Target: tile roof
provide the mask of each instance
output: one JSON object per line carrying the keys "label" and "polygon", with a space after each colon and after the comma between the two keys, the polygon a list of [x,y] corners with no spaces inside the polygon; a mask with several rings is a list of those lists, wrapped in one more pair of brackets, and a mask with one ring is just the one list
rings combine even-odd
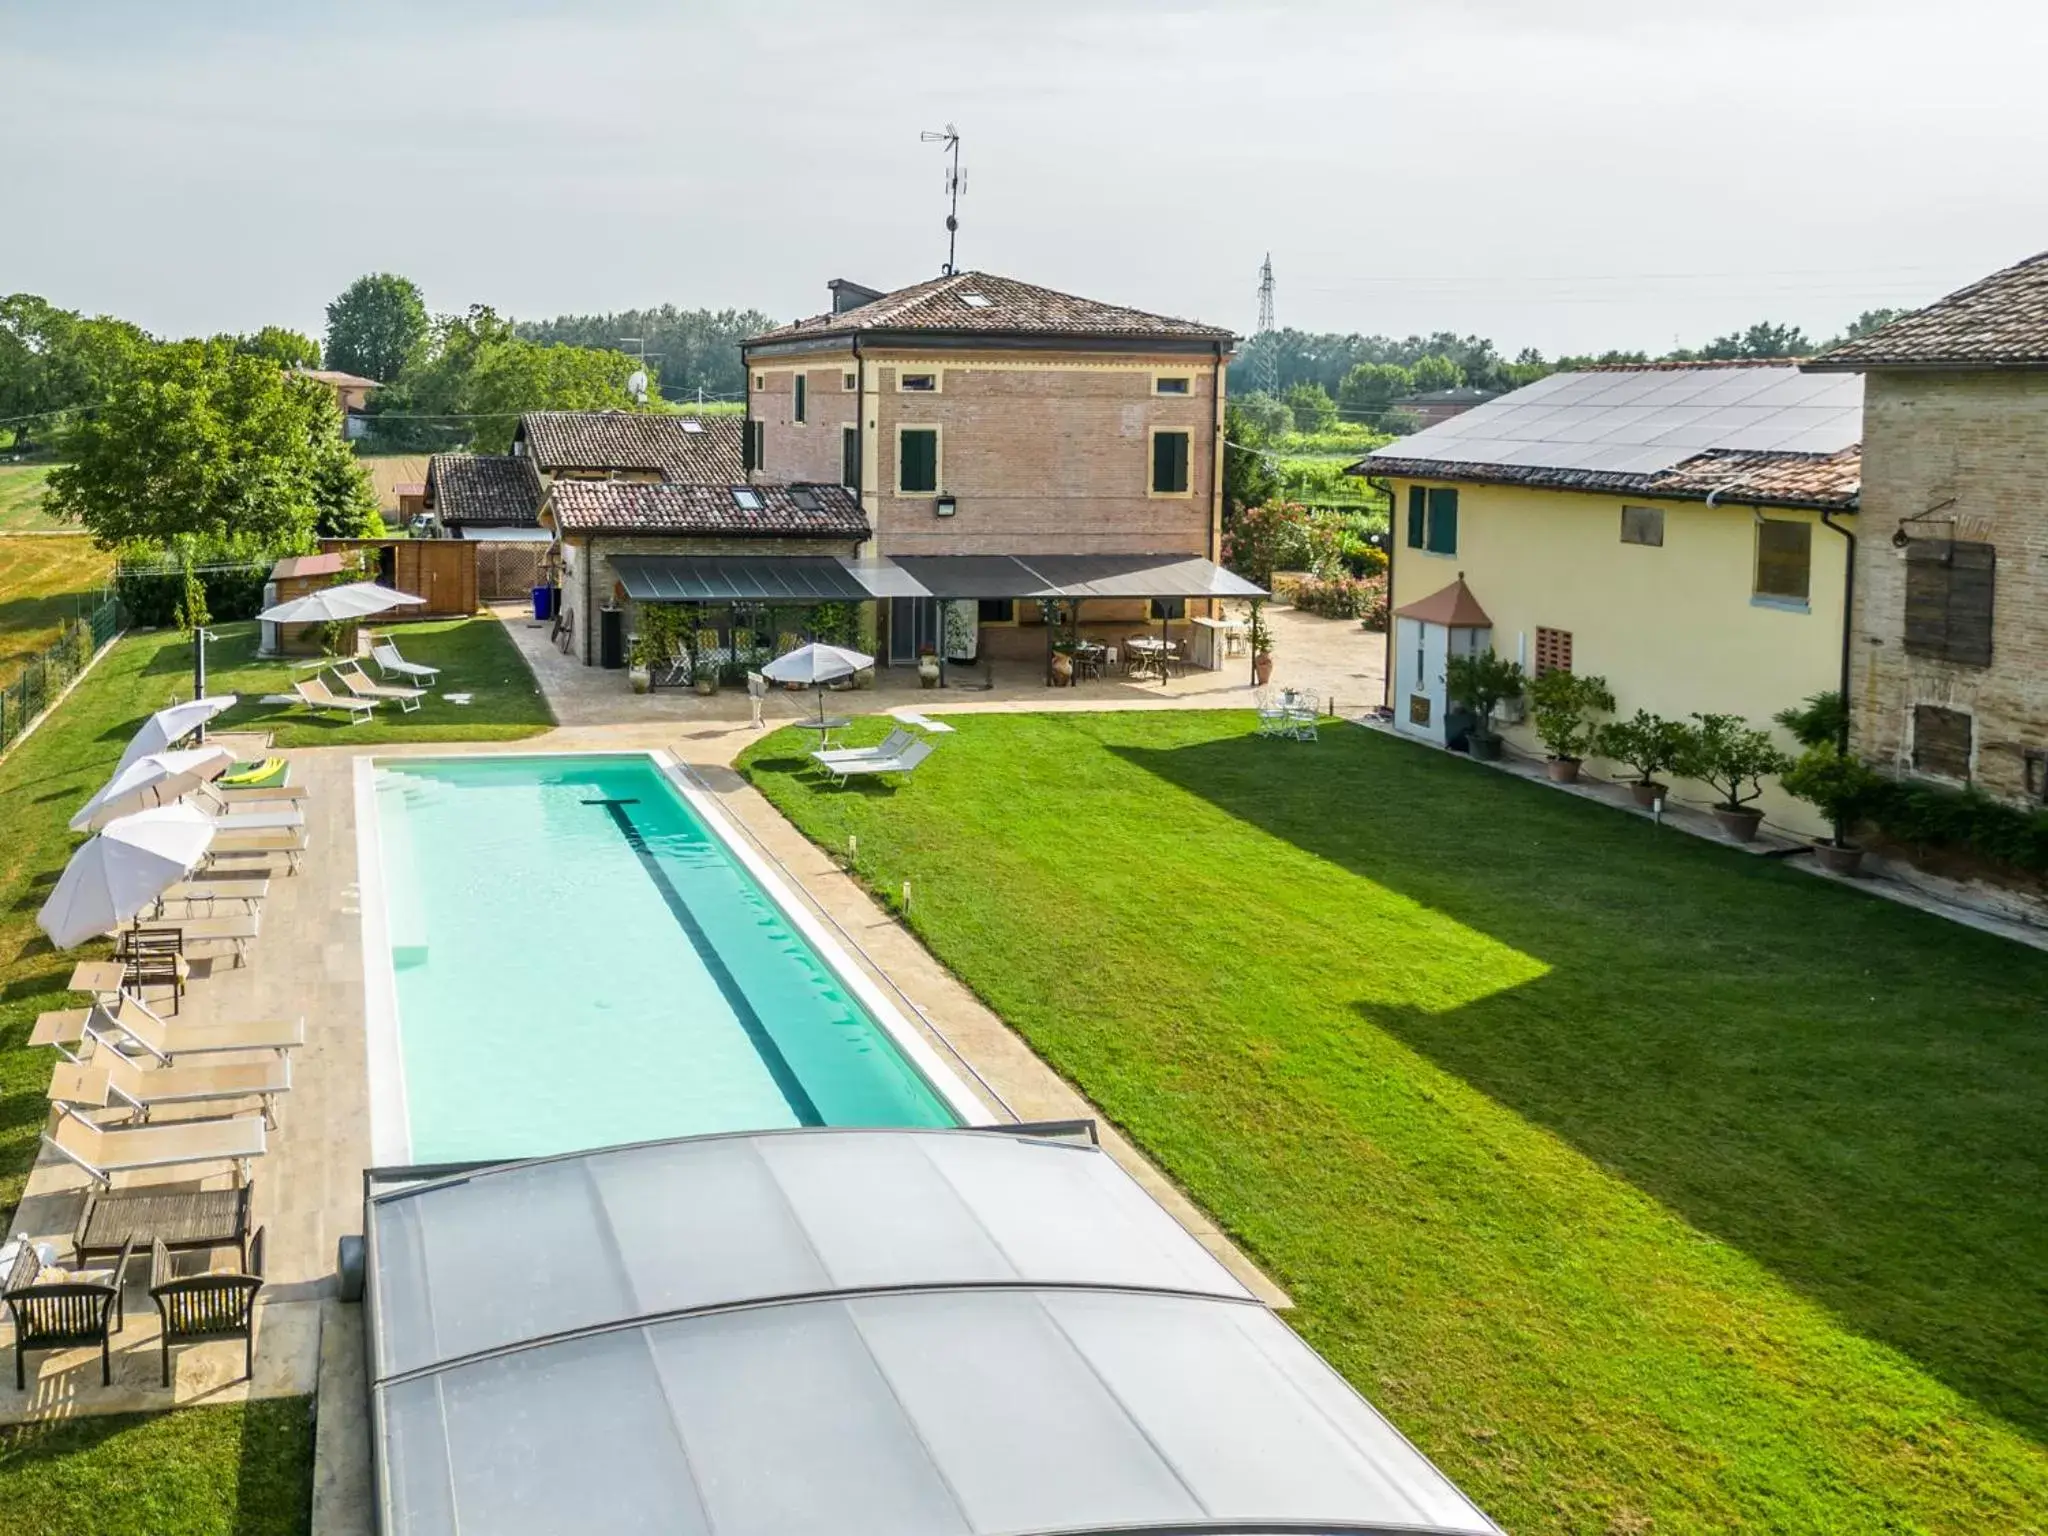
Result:
{"label": "tile roof", "polygon": [[428,463],[427,504],[446,526],[535,526],[542,496],[538,473],[530,460],[513,455],[433,454]]}
{"label": "tile roof", "polygon": [[2048,253],[2042,253],[1995,273],[1868,334],[1833,349],[1805,365],[1813,371],[1856,371],[1894,367],[2048,367]]}
{"label": "tile roof", "polygon": [[806,318],[748,339],[748,344],[895,330],[968,335],[1022,333],[1107,338],[1231,341],[1231,330],[1082,298],[992,274],[969,272],[942,277],[891,292],[855,308]]}
{"label": "tile roof", "polygon": [[1460,575],[1453,583],[1427,596],[1395,610],[1394,617],[1412,619],[1449,628],[1491,628],[1492,621]]}
{"label": "tile roof", "polygon": [[747,478],[742,460],[743,420],[738,414],[694,415],[675,413],[605,411],[542,411],[523,414],[517,431],[527,453],[544,473],[570,469],[659,471],[670,481],[701,484],[731,484]]}
{"label": "tile roof", "polygon": [[[870,535],[866,518],[856,497],[844,487],[833,485],[719,485],[558,480],[552,486],[548,497],[555,526],[564,531],[697,534],[723,536],[864,539]],[[744,508],[737,497],[751,492],[761,505]]]}
{"label": "tile roof", "polygon": [[1603,494],[1651,496],[1682,500],[1701,500],[1718,489],[1717,500],[1825,510],[1855,510],[1860,492],[1860,447],[1854,446],[1831,454],[1710,451],[1693,456],[1668,470],[1648,473],[1462,463],[1431,459],[1408,459],[1375,454],[1349,467],[1350,474],[1512,485]]}
{"label": "tile roof", "polygon": [[336,388],[382,388],[380,381],[340,370],[293,368],[291,372],[311,380]]}

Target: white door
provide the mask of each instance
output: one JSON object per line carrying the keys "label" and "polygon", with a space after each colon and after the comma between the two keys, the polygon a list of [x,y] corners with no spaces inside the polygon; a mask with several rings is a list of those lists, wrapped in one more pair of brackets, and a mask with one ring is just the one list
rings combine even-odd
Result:
{"label": "white door", "polygon": [[1449,632],[1441,626],[1405,618],[1397,620],[1394,701],[1395,724],[1400,730],[1440,744],[1444,741],[1444,717],[1446,705],[1443,681]]}

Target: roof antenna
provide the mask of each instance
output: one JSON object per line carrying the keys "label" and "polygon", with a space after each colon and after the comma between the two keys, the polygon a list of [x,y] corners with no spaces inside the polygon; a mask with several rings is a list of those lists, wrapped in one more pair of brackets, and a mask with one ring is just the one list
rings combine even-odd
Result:
{"label": "roof antenna", "polygon": [[945,224],[948,232],[948,255],[942,276],[956,275],[956,245],[959,223],[957,215],[958,201],[964,190],[964,177],[959,164],[960,134],[953,124],[947,123],[942,131],[924,131],[919,134],[921,142],[942,144],[951,158],[945,184],[950,206]]}

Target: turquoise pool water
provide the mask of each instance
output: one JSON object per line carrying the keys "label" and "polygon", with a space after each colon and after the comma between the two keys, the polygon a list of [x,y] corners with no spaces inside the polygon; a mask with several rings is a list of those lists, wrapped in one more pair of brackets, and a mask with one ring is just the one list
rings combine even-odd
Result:
{"label": "turquoise pool water", "polygon": [[377,814],[412,1160],[436,1162],[537,1155],[669,1136],[802,1125],[927,1126],[957,1124],[957,1117],[646,756],[621,755],[380,761],[375,770]]}

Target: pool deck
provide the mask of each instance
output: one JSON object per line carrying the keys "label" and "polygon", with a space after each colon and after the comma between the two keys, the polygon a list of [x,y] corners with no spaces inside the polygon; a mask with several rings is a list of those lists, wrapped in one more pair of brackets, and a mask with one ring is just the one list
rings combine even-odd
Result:
{"label": "pool deck", "polygon": [[[827,856],[804,838],[731,769],[733,759],[759,733],[743,721],[698,719],[562,727],[526,742],[319,748],[287,752],[295,785],[303,785],[310,846],[297,875],[276,869],[257,940],[244,967],[222,961],[188,990],[180,1018],[195,1021],[305,1016],[308,1030],[266,1154],[255,1163],[252,1224],[266,1228],[267,1284],[259,1306],[255,1380],[240,1383],[241,1347],[236,1341],[188,1345],[177,1351],[173,1388],[160,1387],[156,1315],[147,1295],[147,1259],[131,1263],[124,1292],[127,1319],[113,1346],[113,1387],[101,1387],[97,1349],[55,1351],[32,1356],[29,1391],[14,1392],[11,1372],[0,1373],[0,1423],[318,1393],[314,1531],[319,1536],[372,1530],[360,1308],[339,1301],[335,1251],[340,1238],[361,1231],[362,1173],[371,1160],[364,984],[353,784],[356,757],[664,749],[687,769],[859,967],[905,1014],[1002,1122],[1101,1116]],[[1168,1180],[1106,1123],[1104,1145],[1197,1239],[1267,1301],[1284,1307],[1288,1299]],[[46,1153],[32,1173],[13,1230],[67,1250],[87,1185],[82,1173]],[[124,1175],[119,1186],[202,1187],[174,1172],[156,1179]],[[1030,704],[948,698],[942,707],[1021,708]],[[0,1317],[0,1349],[11,1353],[11,1328]]]}

